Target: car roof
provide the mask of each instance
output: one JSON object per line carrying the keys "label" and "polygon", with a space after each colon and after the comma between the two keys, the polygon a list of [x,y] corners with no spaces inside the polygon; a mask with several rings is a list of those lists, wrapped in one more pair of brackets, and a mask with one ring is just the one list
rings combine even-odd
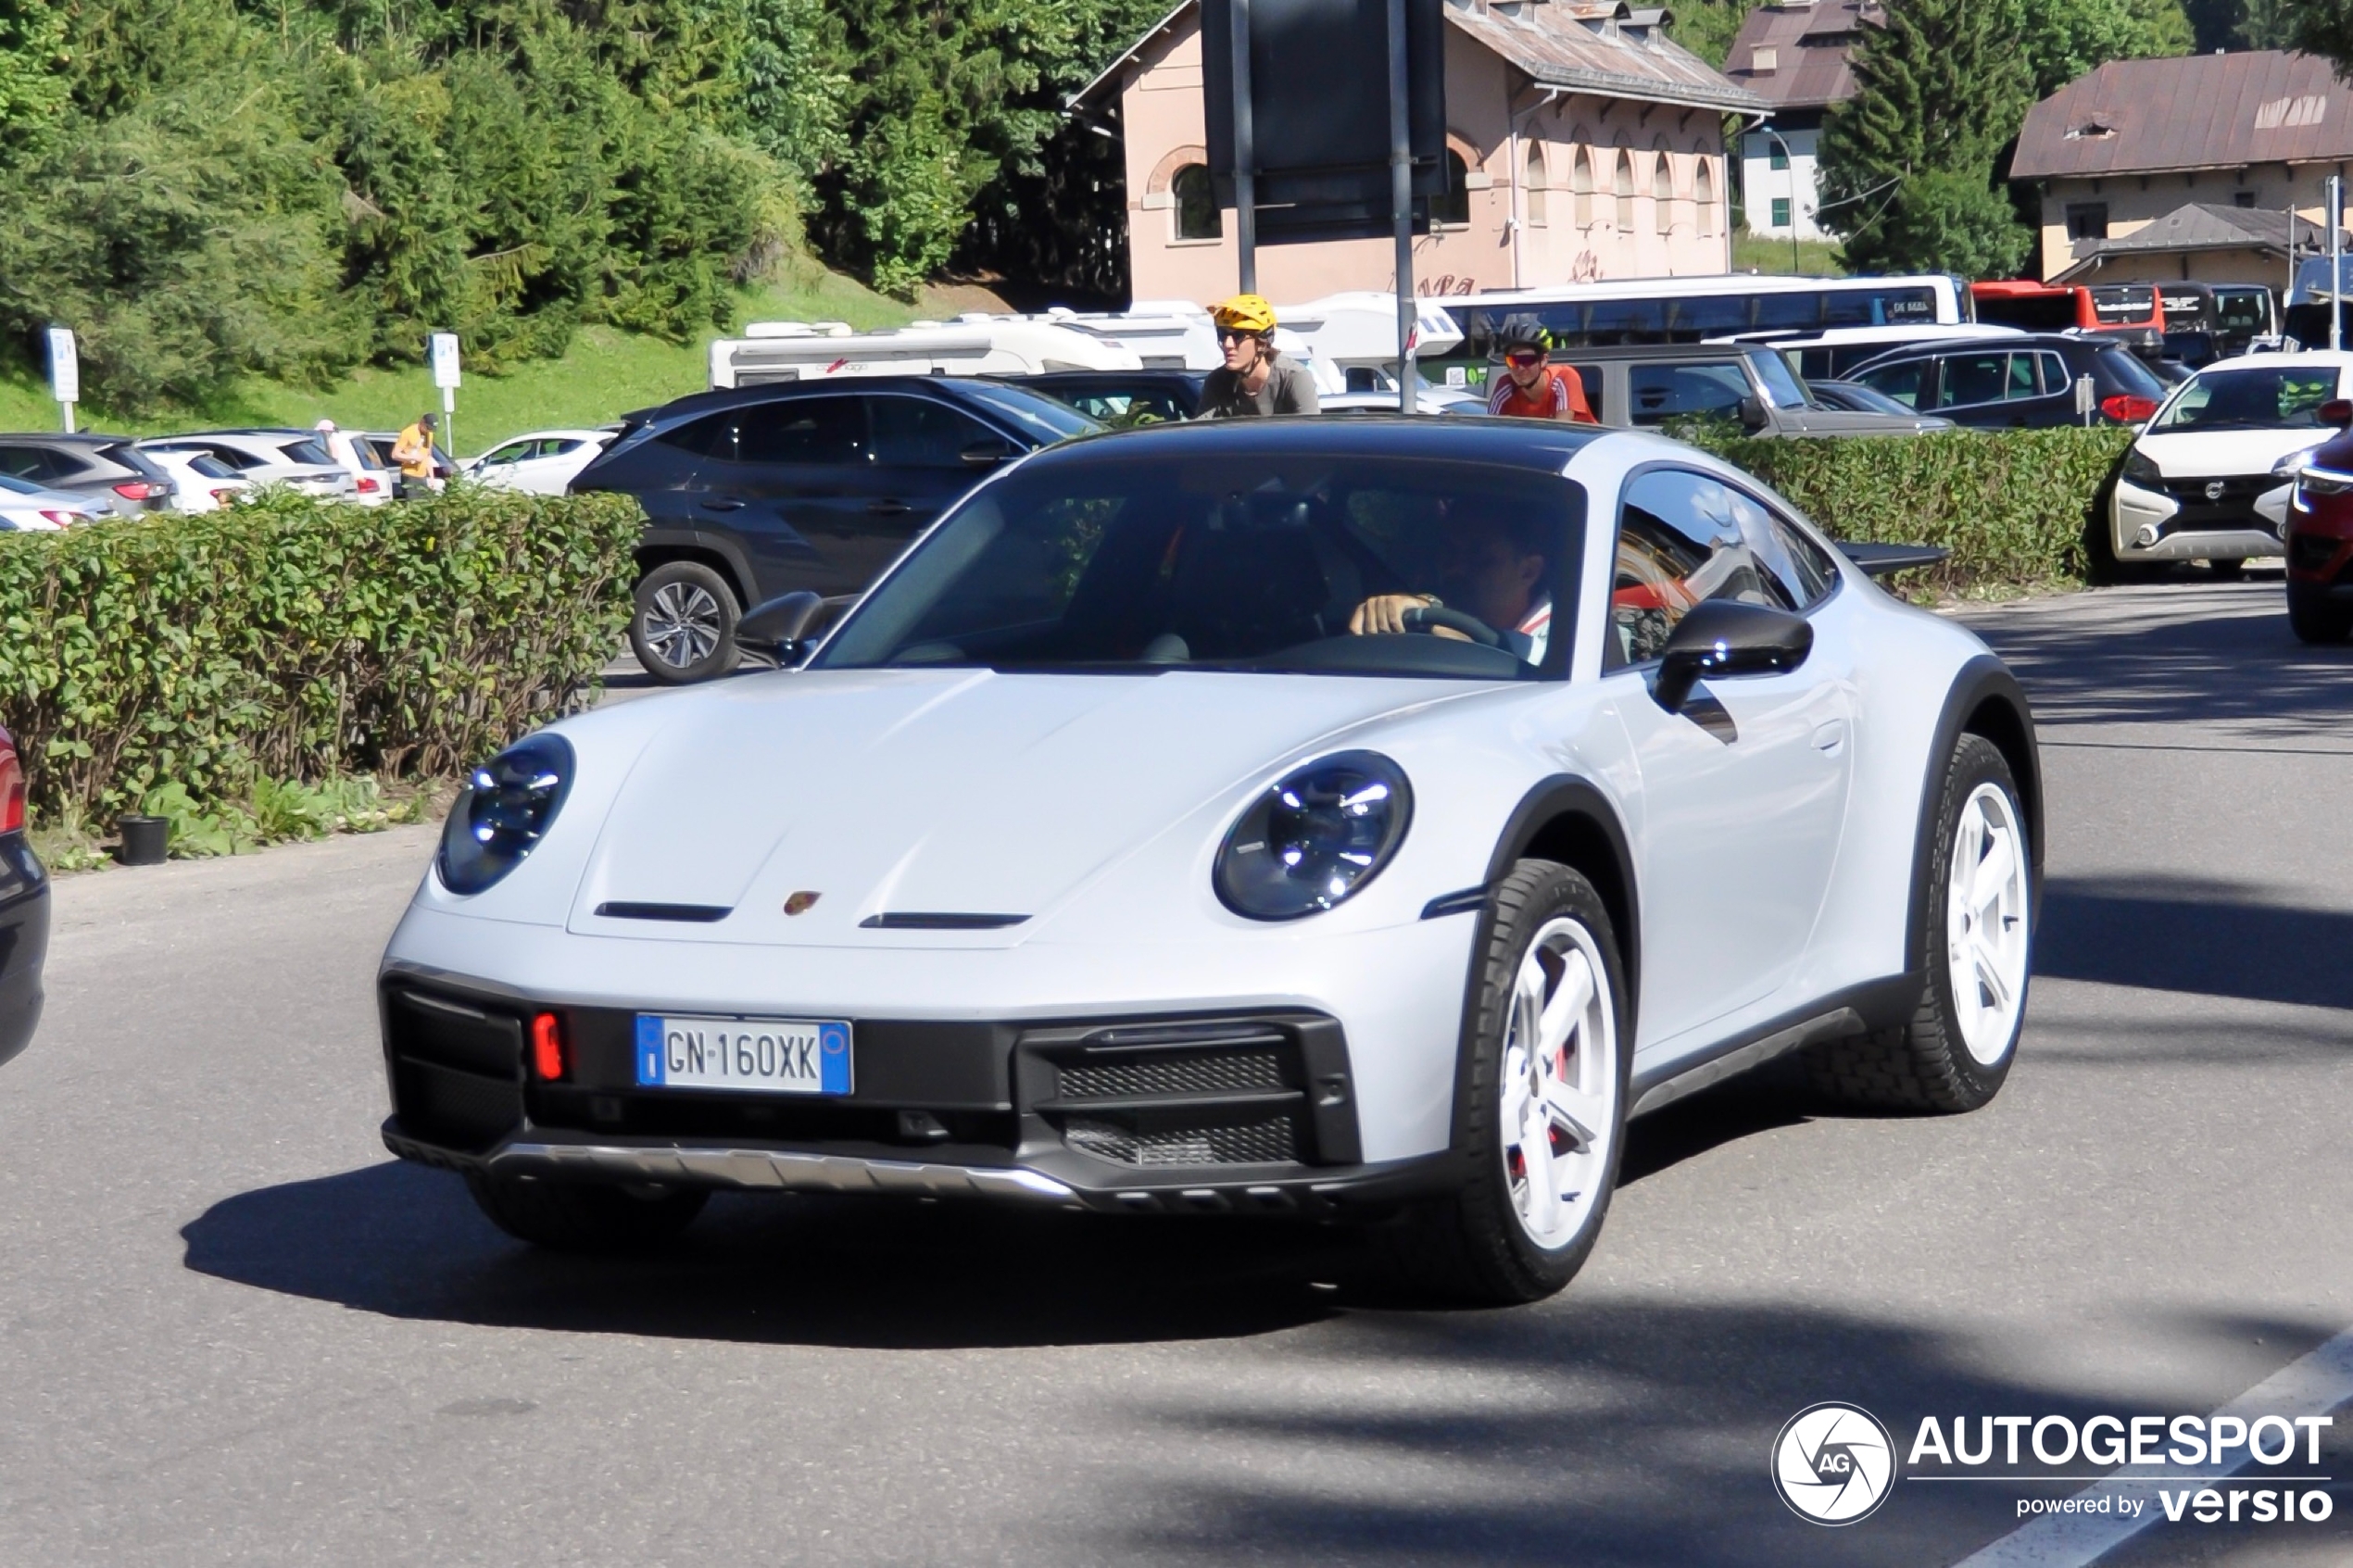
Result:
{"label": "car roof", "polygon": [[1025,461],[1024,468],[1071,461],[1090,463],[1125,455],[1209,462],[1222,457],[1391,458],[1494,464],[1557,474],[1570,458],[1595,440],[1623,438],[1626,433],[1542,420],[1453,419],[1370,412],[1342,420],[1311,415],[1184,421],[1094,433],[1044,447]]}
{"label": "car roof", "polygon": [[2216,360],[2199,368],[2196,374],[2202,375],[2220,370],[2258,368],[2275,366],[2347,369],[2353,368],[2353,350],[2335,350],[2315,349],[2292,352],[2273,352],[2236,356]]}
{"label": "car roof", "polygon": [[2039,347],[2059,349],[2076,347],[2093,351],[2110,346],[2130,349],[2121,339],[2103,334],[2076,334],[2054,332],[2036,332],[2009,337],[1931,341],[1894,347],[1869,362],[1873,365],[1897,360],[1962,353],[1980,353]]}
{"label": "car roof", "polygon": [[1777,351],[1782,345],[1750,341],[1718,341],[1674,344],[1634,344],[1554,348],[1549,352],[1557,361],[1569,362],[1579,359],[1608,358],[1639,359],[1685,358],[1716,358]]}
{"label": "car roof", "polygon": [[973,382],[991,386],[1002,383],[992,378],[911,375],[828,377],[763,383],[746,387],[713,389],[685,395],[665,404],[635,410],[623,417],[630,423],[671,420],[688,415],[789,397],[854,394],[955,394]]}
{"label": "car roof", "polygon": [[44,432],[40,433],[0,433],[0,441],[14,443],[31,443],[54,445],[101,446],[120,445],[135,445],[135,438],[122,435],[86,432],[71,433]]}

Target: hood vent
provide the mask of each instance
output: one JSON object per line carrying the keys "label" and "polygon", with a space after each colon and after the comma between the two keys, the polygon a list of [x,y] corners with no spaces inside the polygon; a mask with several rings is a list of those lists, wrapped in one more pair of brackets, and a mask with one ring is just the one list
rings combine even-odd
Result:
{"label": "hood vent", "polygon": [[860,922],[862,930],[997,930],[1024,923],[1029,917],[1024,914],[905,911],[871,915]]}
{"label": "hood vent", "polygon": [[607,901],[598,905],[594,912],[600,918],[703,923],[717,922],[732,912],[729,907],[696,904],[634,901]]}

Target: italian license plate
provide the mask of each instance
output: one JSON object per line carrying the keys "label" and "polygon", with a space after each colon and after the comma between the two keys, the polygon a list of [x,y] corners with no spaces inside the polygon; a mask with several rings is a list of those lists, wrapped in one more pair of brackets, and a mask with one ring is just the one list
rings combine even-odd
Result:
{"label": "italian license plate", "polygon": [[720,1089],[746,1092],[846,1096],[852,1090],[851,1030],[847,1022],[657,1015],[639,1015],[636,1020],[635,1080],[638,1086]]}

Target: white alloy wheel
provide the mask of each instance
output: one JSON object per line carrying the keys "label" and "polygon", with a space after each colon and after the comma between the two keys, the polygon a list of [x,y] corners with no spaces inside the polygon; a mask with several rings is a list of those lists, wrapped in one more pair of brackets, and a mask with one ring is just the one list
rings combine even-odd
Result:
{"label": "white alloy wheel", "polygon": [[675,669],[689,668],[705,660],[718,647],[724,628],[723,609],[714,596],[698,583],[682,581],[664,583],[653,594],[645,617],[645,638],[665,662]]}
{"label": "white alloy wheel", "polygon": [[1972,1059],[1990,1067],[2009,1051],[2025,993],[2030,947],[2030,895],[2028,858],[2015,807],[2007,792],[1989,782],[1979,784],[1961,808],[1952,847],[1946,912],[1946,949],[1953,1002],[1963,1042]]}
{"label": "white alloy wheel", "polygon": [[1616,1011],[1607,990],[1609,971],[1589,929],[1576,920],[1557,917],[1542,926],[1522,958],[1515,984],[1498,1085],[1500,1138],[1507,1189],[1522,1232],[1540,1248],[1558,1248],[1575,1239],[1606,1192],[1618,1119],[1615,1102],[1619,1091]]}

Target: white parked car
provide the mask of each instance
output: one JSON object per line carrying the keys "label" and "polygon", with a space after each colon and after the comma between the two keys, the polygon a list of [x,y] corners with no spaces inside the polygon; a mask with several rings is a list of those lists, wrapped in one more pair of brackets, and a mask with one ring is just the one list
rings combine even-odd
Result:
{"label": "white parked car", "polygon": [[278,483],[323,499],[380,501],[390,497],[359,489],[365,476],[357,475],[335,461],[313,433],[302,431],[235,430],[152,438],[137,443],[139,449],[154,456],[173,453],[208,455],[257,486]]}
{"label": "white parked car", "polygon": [[[1805,1051],[1826,1089],[1857,1102],[1953,1112],[1990,1101],[2011,1066],[2024,1009],[2041,858],[2039,768],[2028,706],[2004,666],[1967,630],[1892,599],[1789,507],[1737,470],[1660,436],[1521,421],[1370,418],[1170,424],[1062,443],[1005,467],[932,528],[797,667],[594,710],[525,737],[475,771],[380,971],[394,1153],[463,1172],[486,1213],[515,1236],[554,1247],[616,1247],[675,1233],[716,1187],[962,1197],[1115,1212],[1285,1212],[1367,1226],[1427,1283],[1462,1298],[1521,1302],[1558,1290],[1587,1257],[1609,1203],[1629,1119],[1782,1052]],[[814,595],[755,608],[738,631],[799,663]]]}
{"label": "white parked car", "polygon": [[2241,357],[2205,366],[2170,394],[2126,454],[2108,505],[2108,546],[2117,563],[2207,559],[2221,575],[2236,575],[2246,558],[2278,556],[2292,459],[2334,433],[2322,408],[2353,395],[2353,353],[2312,351]]}
{"label": "white parked car", "polygon": [[617,433],[610,430],[559,430],[534,433],[506,441],[462,468],[469,477],[483,484],[544,495],[562,495],[571,482],[613,440]]}
{"label": "white parked car", "polygon": [[171,475],[176,484],[174,502],[176,509],[189,513],[205,513],[233,503],[255,489],[255,483],[208,452],[150,447],[147,454]]}
{"label": "white parked car", "polygon": [[51,490],[36,483],[0,472],[0,532],[51,532],[103,520],[112,514],[109,507],[86,495]]}

